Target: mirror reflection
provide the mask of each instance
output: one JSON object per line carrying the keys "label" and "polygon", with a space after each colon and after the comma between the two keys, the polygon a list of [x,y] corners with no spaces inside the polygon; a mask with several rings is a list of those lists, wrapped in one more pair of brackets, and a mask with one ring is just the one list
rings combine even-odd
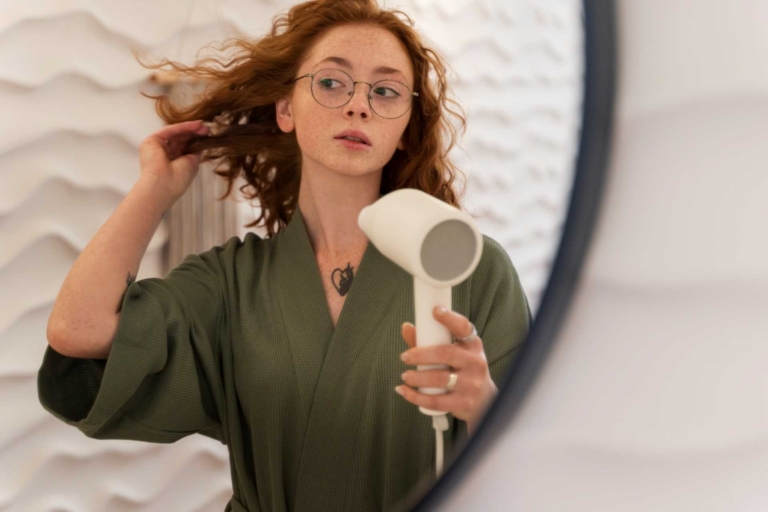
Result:
{"label": "mirror reflection", "polygon": [[[161,121],[156,129],[138,130],[131,182],[68,263],[47,317],[47,345],[40,350],[36,375],[39,401],[61,430],[74,428],[103,444],[88,442],[94,460],[112,460],[107,443],[138,442],[178,446],[177,457],[217,453],[216,463],[191,467],[185,478],[200,484],[200,496],[168,491],[172,510],[192,510],[206,502],[209,510],[391,510],[439,476],[483,419],[528,333],[559,239],[578,141],[581,82],[581,23],[579,2],[408,2],[395,6],[372,0],[316,0],[229,6],[215,11],[219,36],[213,39],[192,14],[176,36],[191,51],[188,56],[167,43],[135,56],[153,78],[142,87],[141,100]],[[211,485],[215,478],[232,481],[226,490]],[[130,464],[140,468],[147,462],[138,456]],[[114,476],[129,481],[129,471]]]}

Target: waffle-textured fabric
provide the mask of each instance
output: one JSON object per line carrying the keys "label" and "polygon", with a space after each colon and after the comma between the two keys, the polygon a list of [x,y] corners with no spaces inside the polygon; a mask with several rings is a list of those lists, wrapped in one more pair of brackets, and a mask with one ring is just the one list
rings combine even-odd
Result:
{"label": "waffle-textured fabric", "polygon": [[[395,509],[414,487],[434,479],[435,437],[431,419],[394,391],[406,368],[399,355],[408,348],[400,333],[403,321],[414,322],[413,278],[368,243],[334,330],[318,268],[301,213],[298,207],[287,226],[275,236],[263,239],[251,233],[187,258],[164,277],[135,280],[125,293],[118,329],[107,360],[64,357],[48,346],[38,376],[39,399],[47,411],[94,439],[126,439],[167,444],[197,432],[220,441],[228,446],[234,495],[224,511],[237,512],[379,511]],[[453,309],[473,321],[482,339],[493,381],[499,387],[529,329],[530,313],[518,276],[507,253],[496,241],[483,234],[483,254],[473,275],[452,289]],[[447,464],[466,437],[466,423],[449,415],[450,427],[444,434]]]}

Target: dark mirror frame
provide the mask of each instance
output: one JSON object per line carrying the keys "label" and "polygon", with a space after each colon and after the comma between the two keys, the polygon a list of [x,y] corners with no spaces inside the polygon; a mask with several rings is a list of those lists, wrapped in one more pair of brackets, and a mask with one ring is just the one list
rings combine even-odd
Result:
{"label": "dark mirror frame", "polygon": [[548,283],[528,337],[499,392],[498,398],[489,408],[486,416],[461,452],[431,489],[408,501],[414,511],[439,510],[440,505],[446,505],[452,490],[481,463],[483,458],[494,446],[519,409],[554,343],[573,296],[598,215],[610,152],[617,72],[616,67],[615,5],[613,0],[583,0],[584,58],[582,125],[575,173],[568,212],[561,241]]}

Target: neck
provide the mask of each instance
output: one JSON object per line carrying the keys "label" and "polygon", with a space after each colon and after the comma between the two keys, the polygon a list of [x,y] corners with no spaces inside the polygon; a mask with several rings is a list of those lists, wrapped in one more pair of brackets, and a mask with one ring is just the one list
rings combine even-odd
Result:
{"label": "neck", "polygon": [[358,176],[347,175],[318,166],[311,167],[304,165],[302,171],[298,203],[316,257],[336,258],[362,254],[368,243],[368,238],[359,226],[357,220],[361,210],[379,199],[382,170]]}

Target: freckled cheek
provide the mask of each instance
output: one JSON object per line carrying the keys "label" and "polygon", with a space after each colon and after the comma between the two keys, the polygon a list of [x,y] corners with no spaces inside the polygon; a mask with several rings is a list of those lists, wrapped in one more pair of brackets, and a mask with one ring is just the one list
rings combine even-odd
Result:
{"label": "freckled cheek", "polygon": [[310,154],[316,154],[330,151],[329,147],[332,142],[332,134],[320,124],[310,123],[297,123],[296,132],[298,143],[303,152]]}
{"label": "freckled cheek", "polygon": [[310,152],[322,150],[324,145],[327,145],[327,139],[332,139],[332,135],[329,128],[329,122],[323,119],[326,112],[319,110],[323,107],[315,104],[311,97],[308,104],[306,99],[297,110],[296,121],[296,134],[300,147],[306,152]]}

